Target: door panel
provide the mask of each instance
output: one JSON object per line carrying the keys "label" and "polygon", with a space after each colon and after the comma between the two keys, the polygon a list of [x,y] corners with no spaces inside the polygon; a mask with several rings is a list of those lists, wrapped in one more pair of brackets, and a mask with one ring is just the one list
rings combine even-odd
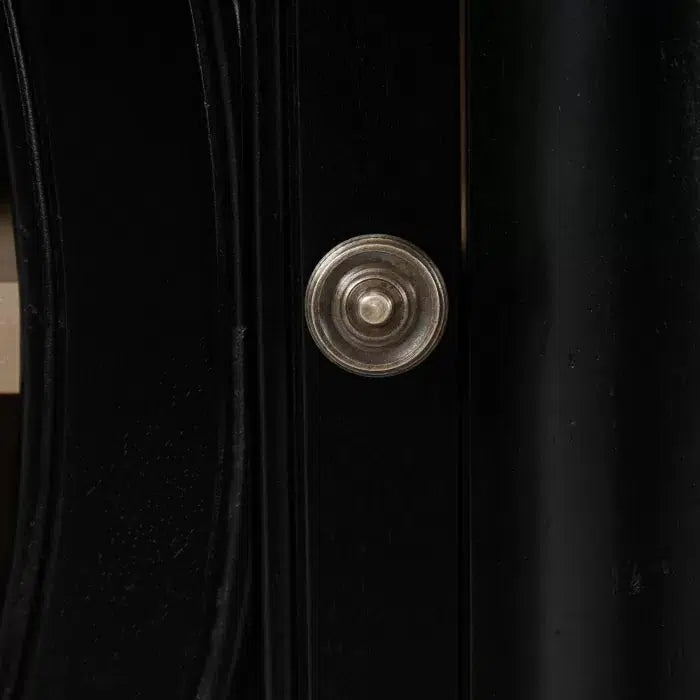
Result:
{"label": "door panel", "polygon": [[351,375],[326,360],[309,339],[303,345],[311,610],[312,669],[315,688],[319,698],[458,697],[460,598],[460,433],[459,278],[461,266],[459,5],[447,2],[427,13],[399,2],[356,3],[330,11],[319,3],[299,2],[299,138],[301,262],[304,282],[322,256],[335,245],[355,235],[378,233],[396,235],[417,244],[431,256],[447,281],[450,306],[447,330],[437,349],[423,364],[403,375],[378,379]]}

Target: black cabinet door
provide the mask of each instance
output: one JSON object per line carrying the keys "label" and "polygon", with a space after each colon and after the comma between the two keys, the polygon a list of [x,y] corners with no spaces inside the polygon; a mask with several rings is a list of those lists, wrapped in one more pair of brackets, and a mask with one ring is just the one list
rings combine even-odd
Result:
{"label": "black cabinet door", "polygon": [[[434,3],[428,7],[395,1],[213,0],[130,1],[0,0],[0,95],[12,184],[22,319],[22,448],[13,557],[0,624],[0,697],[4,700],[201,698],[211,700],[564,699],[695,699],[700,691],[699,545],[700,411],[700,291],[697,88],[700,14],[691,4],[506,0]],[[449,310],[442,340],[424,361],[406,373],[378,378],[349,373],[324,357],[307,330],[304,303],[307,281],[324,254],[350,238],[371,233],[398,237],[424,250],[444,278]]]}
{"label": "black cabinet door", "polygon": [[[337,5],[263,2],[88,3],[11,0],[3,4],[2,91],[13,184],[23,319],[23,454],[18,527],[0,637],[3,698],[246,698],[431,696],[458,697],[463,606],[461,414],[464,368],[459,356],[462,249],[460,5],[453,2],[427,13],[398,3]],[[323,254],[348,237],[374,233],[396,235],[423,248],[442,272],[450,299],[449,323],[440,345],[423,364],[404,375],[378,380],[349,374],[328,362],[309,339],[302,312],[306,279]]]}

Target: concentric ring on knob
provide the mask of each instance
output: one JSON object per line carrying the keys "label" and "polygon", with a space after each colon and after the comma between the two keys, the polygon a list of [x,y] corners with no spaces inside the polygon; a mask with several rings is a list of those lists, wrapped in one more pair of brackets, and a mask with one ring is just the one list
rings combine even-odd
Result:
{"label": "concentric ring on knob", "polygon": [[446,323],[448,302],[444,281],[438,269],[426,254],[414,245],[397,237],[385,235],[365,235],[352,238],[330,250],[316,266],[308,282],[306,293],[306,319],[311,334],[318,347],[331,361],[350,372],[366,376],[388,376],[405,372],[423,361],[440,341]]}

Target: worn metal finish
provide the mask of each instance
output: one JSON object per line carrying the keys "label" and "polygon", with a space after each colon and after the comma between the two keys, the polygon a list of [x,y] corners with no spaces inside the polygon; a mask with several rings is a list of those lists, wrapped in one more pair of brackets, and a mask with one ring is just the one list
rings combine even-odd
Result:
{"label": "worn metal finish", "polygon": [[330,360],[348,371],[365,376],[392,376],[409,370],[425,360],[439,342],[446,324],[448,303],[445,284],[437,267],[422,250],[405,240],[394,236],[380,235],[356,236],[336,246],[323,257],[311,275],[306,292],[306,318],[311,335],[319,348]]}

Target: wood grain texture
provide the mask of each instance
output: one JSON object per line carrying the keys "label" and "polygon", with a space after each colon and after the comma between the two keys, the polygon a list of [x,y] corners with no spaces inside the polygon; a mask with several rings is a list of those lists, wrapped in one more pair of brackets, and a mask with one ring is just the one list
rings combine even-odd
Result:
{"label": "wood grain texture", "polygon": [[18,284],[14,282],[0,282],[0,394],[18,394],[20,386],[20,344],[19,297]]}

